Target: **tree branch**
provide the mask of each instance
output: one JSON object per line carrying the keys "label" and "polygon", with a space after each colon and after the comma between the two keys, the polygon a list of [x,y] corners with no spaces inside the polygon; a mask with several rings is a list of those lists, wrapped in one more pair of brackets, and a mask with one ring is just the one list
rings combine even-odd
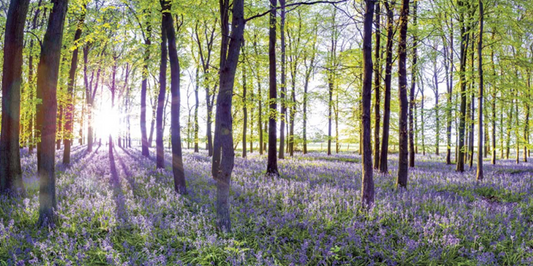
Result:
{"label": "tree branch", "polygon": [[[294,6],[306,5],[323,4],[333,4],[333,5],[341,3],[347,2],[347,0],[342,0],[338,1],[323,1],[303,2],[298,2],[285,5],[286,8]],[[272,11],[270,10],[260,13],[245,19],[245,23],[253,19],[259,18],[264,16],[270,13]],[[276,10],[281,9],[281,7],[276,7]]]}

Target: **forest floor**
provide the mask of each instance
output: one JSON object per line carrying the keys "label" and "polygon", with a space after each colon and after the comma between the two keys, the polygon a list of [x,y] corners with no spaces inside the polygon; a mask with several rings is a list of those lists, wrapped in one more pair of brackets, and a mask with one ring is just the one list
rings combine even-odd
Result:
{"label": "forest floor", "polygon": [[361,211],[359,201],[361,169],[360,156],[347,153],[329,156],[322,153],[301,155],[279,161],[281,178],[265,177],[266,155],[250,154],[248,159],[236,158],[231,193],[232,233],[219,233],[215,228],[215,184],[210,174],[211,162],[205,153],[195,154],[185,150],[184,161],[189,194],[183,197],[174,193],[168,153],[165,170],[156,170],[154,158],[144,158],[138,149],[123,149],[116,146],[111,154],[107,145],[98,145],[88,154],[84,146],[73,147],[72,167],[57,164],[57,222],[55,228],[38,230],[35,226],[38,216],[38,181],[35,175],[37,158],[23,150],[22,159],[23,175],[28,194],[25,198],[0,197],[0,265],[291,265],[424,265],[428,264],[501,265],[533,265],[533,162],[516,164],[513,160],[500,160],[495,167],[486,162],[484,182],[475,182],[475,167],[462,174],[454,172],[454,165],[445,165],[443,156],[417,155],[416,168],[410,169],[408,190],[395,191],[396,155],[390,155],[390,175],[375,174],[376,204],[371,212]]}

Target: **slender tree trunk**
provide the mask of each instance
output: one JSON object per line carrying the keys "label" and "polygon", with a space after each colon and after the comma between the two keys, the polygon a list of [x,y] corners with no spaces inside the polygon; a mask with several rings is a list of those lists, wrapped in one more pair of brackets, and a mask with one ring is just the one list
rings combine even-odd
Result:
{"label": "slender tree trunk", "polygon": [[279,159],[284,159],[285,145],[285,126],[287,109],[286,106],[286,58],[285,35],[285,13],[286,15],[285,6],[285,0],[280,0],[281,11],[280,18],[280,37],[281,45],[280,43],[281,53],[281,81],[280,100],[281,104],[280,123],[280,138],[279,155]]}
{"label": "slender tree trunk", "polygon": [[[467,56],[466,52],[468,47],[469,39],[469,28],[465,26],[464,12],[462,12],[460,16],[461,32],[461,38],[460,61],[460,73],[459,71],[460,79],[460,95],[461,99],[460,108],[459,128],[458,137],[459,135],[458,152],[456,170],[459,172],[464,172],[464,152],[465,148],[464,145],[465,137],[466,103],[466,83],[465,76]],[[457,4],[462,7],[464,6],[464,0],[460,0]]]}
{"label": "slender tree trunk", "polygon": [[163,11],[163,23],[167,34],[168,50],[171,72],[171,132],[172,154],[172,166],[174,181],[174,186],[175,192],[183,195],[187,194],[187,189],[183,164],[180,131],[180,67],[176,43],[176,39],[175,30],[172,17],[170,13],[171,7],[171,2],[167,0],[162,0],[161,3]]}
{"label": "slender tree trunk", "polygon": [[[70,165],[71,146],[73,138],[74,98],[74,90],[78,60],[78,53],[79,49],[77,44],[81,36],[84,25],[85,13],[83,12],[78,22],[77,27],[74,38],[75,47],[72,54],[71,64],[69,74],[68,87],[68,97],[66,109],[65,120],[65,127],[63,133],[64,142],[63,159],[63,165]],[[82,8],[85,9],[85,6]]]}
{"label": "slender tree trunk", "polygon": [[232,105],[232,99],[236,70],[239,59],[240,48],[243,42],[243,36],[245,24],[244,17],[244,0],[234,0],[232,6],[232,15],[231,36],[229,32],[229,0],[220,0],[221,28],[222,35],[219,79],[220,89],[217,98],[217,107],[216,111],[214,149],[212,165],[212,174],[217,183],[217,226],[219,230],[226,231],[231,231],[231,224],[229,204],[229,193],[231,181],[231,175],[234,164],[234,157],[231,113]]}
{"label": "slender tree trunk", "polygon": [[374,186],[372,164],[371,122],[371,100],[372,78],[373,65],[372,58],[372,27],[374,11],[375,0],[365,0],[366,6],[364,16],[363,47],[363,70],[364,76],[363,80],[362,103],[361,127],[363,128],[363,138],[362,177],[361,199],[363,207],[370,208],[374,203]]}
{"label": "slender tree trunk", "polygon": [[4,45],[4,56],[2,78],[2,113],[1,126],[0,149],[0,193],[19,192],[25,194],[22,178],[22,173],[20,159],[20,146],[19,141],[20,119],[20,106],[22,75],[23,53],[24,30],[26,17],[29,5],[29,0],[11,0],[8,11],[8,15],[5,26]]}
{"label": "slender tree trunk", "polygon": [[[418,37],[416,32],[413,37],[413,55],[412,62],[411,85],[409,103],[409,131],[408,135],[409,139],[409,167],[415,167],[415,153],[413,119],[413,111],[415,104],[415,93],[417,72],[418,68],[417,67],[417,53]],[[413,23],[416,28],[417,22],[417,6],[418,1],[414,1],[413,12]]]}
{"label": "slender tree trunk", "polygon": [[195,99],[194,120],[194,152],[197,153],[199,152],[199,120],[198,116],[199,104],[199,77],[198,79],[199,74],[199,70],[197,67],[196,72],[196,76],[195,95]]}
{"label": "slender tree trunk", "polygon": [[399,126],[399,157],[398,170],[397,187],[407,187],[408,171],[408,143],[407,120],[408,103],[407,98],[407,82],[406,59],[407,53],[406,49],[409,8],[409,0],[402,0],[402,5],[400,17],[400,22],[399,53],[399,95],[400,103]]}
{"label": "slender tree trunk", "polygon": [[446,164],[451,164],[451,140],[452,118],[452,104],[453,82],[453,57],[454,53],[453,46],[453,19],[451,19],[450,34],[450,46],[448,52],[448,47],[445,48],[446,55],[450,54],[449,55],[450,59],[448,61],[448,56],[446,58],[447,62],[445,62],[446,73],[447,81],[447,106],[446,110],[447,122],[446,132],[447,140]]}
{"label": "slender tree trunk", "polygon": [[479,27],[478,53],[478,62],[479,84],[478,107],[478,141],[477,173],[477,180],[480,181],[484,178],[483,171],[483,157],[482,153],[483,147],[483,92],[484,94],[483,71],[482,65],[483,63],[482,59],[483,37],[484,15],[483,4],[483,0],[478,0],[479,8],[479,12],[480,16]]}
{"label": "slender tree trunk", "polygon": [[64,23],[68,5],[68,0],[52,0],[53,6],[48,22],[47,29],[42,44],[41,49],[40,62],[38,66],[37,87],[37,98],[43,100],[37,104],[37,128],[40,132],[41,140],[38,146],[38,174],[40,186],[39,201],[40,203],[38,225],[42,227],[55,223],[54,211],[57,205],[56,199],[55,182],[55,152],[54,145],[56,134],[57,101],[56,92],[61,52]]}
{"label": "slender tree trunk", "polygon": [[440,141],[440,130],[439,103],[439,94],[438,83],[437,63],[435,58],[434,78],[435,96],[435,112],[436,130],[435,135],[436,139],[435,148],[436,155],[439,155]]}
{"label": "slender tree trunk", "polygon": [[392,63],[393,59],[392,54],[393,47],[394,27],[394,18],[393,7],[389,6],[389,1],[387,0],[384,2],[387,12],[387,37],[386,48],[385,77],[384,109],[383,124],[383,130],[382,137],[380,163],[379,168],[381,173],[388,173],[388,145],[389,139],[390,117],[391,86],[392,76]]}
{"label": "slender tree trunk", "polygon": [[381,15],[380,8],[380,4],[381,3],[377,2],[375,8],[375,39],[376,41],[374,55],[375,60],[374,69],[374,91],[375,95],[374,110],[374,158],[373,168],[377,169],[379,168],[380,142],[379,135],[381,114],[380,113],[380,106],[381,88],[380,84],[381,76],[381,63],[380,52],[381,44],[380,19]]}
{"label": "slender tree trunk", "polygon": [[[157,100],[156,121],[156,168],[164,169],[164,145],[163,141],[164,133],[163,121],[165,98],[167,82],[166,76],[167,72],[167,32],[166,26],[164,22],[162,22],[161,27],[161,39],[160,52],[161,50],[160,69],[159,82],[160,86]],[[162,16],[166,16],[163,13]]]}
{"label": "slender tree trunk", "polygon": [[245,158],[247,157],[247,142],[246,136],[248,119],[247,102],[247,94],[246,73],[245,58],[245,50],[244,43],[243,41],[242,48],[242,54],[243,58],[242,71],[243,87],[242,102],[243,108],[242,106],[243,116],[243,121],[242,142],[242,157]]}
{"label": "slender tree trunk", "polygon": [[271,10],[270,12],[269,45],[269,123],[268,130],[269,134],[268,139],[268,151],[267,170],[267,174],[278,176],[279,174],[278,170],[276,153],[277,131],[276,127],[277,109],[277,92],[276,69],[276,14],[277,0],[270,0],[270,6]]}
{"label": "slender tree trunk", "polygon": [[143,60],[142,80],[141,95],[141,108],[140,117],[141,137],[142,155],[149,158],[149,146],[146,127],[146,100],[147,94],[148,72],[148,63],[150,59],[151,31],[151,25],[148,23],[146,27],[146,34],[144,42],[145,42],[145,50]]}

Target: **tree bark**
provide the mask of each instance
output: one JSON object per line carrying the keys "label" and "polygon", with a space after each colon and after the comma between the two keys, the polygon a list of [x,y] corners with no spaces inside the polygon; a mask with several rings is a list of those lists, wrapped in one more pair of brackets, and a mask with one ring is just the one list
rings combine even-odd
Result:
{"label": "tree bark", "polygon": [[64,25],[68,4],[68,0],[52,0],[53,7],[49,17],[47,29],[42,44],[41,49],[40,62],[38,66],[37,87],[37,98],[42,100],[37,106],[37,128],[41,133],[41,140],[38,146],[38,174],[40,185],[39,201],[40,203],[38,225],[42,227],[55,223],[54,210],[57,205],[56,199],[55,182],[55,152],[54,145],[56,134],[57,101],[56,92],[61,52]]}
{"label": "tree bark", "polygon": [[[150,60],[151,30],[151,25],[147,22],[146,29],[146,35],[144,38],[145,50],[143,60],[142,80],[141,95],[141,108],[140,117],[141,137],[142,155],[149,158],[149,151],[148,147],[149,147],[147,135],[146,124],[146,101],[147,93],[148,71],[148,61]],[[144,12],[149,12],[148,10]]]}
{"label": "tree bark", "polygon": [[277,0],[270,0],[270,5],[271,11],[270,15],[269,42],[269,106],[268,147],[267,174],[278,176],[279,174],[278,170],[276,153],[277,131],[276,127],[277,109],[277,91],[276,68],[276,12]]}
{"label": "tree bark", "polygon": [[371,101],[372,79],[373,64],[372,59],[372,28],[375,0],[365,0],[366,6],[364,16],[363,47],[363,71],[364,75],[363,80],[362,103],[361,127],[363,128],[363,138],[362,175],[361,199],[363,207],[370,208],[374,205],[374,186],[372,164],[371,122]]}
{"label": "tree bark", "polygon": [[[85,16],[85,11],[83,11],[77,25],[77,27],[74,38],[74,43],[75,47],[72,54],[70,70],[69,69],[68,92],[68,99],[66,108],[65,121],[65,127],[63,133],[64,144],[63,157],[63,165],[70,165],[71,146],[73,137],[73,132],[74,102],[74,90],[76,74],[78,62],[78,50],[79,52],[78,43],[81,37],[84,24]],[[84,5],[83,10],[86,9]]]}
{"label": "tree bark", "polygon": [[[461,99],[460,108],[459,131],[458,133],[459,137],[458,152],[456,170],[459,172],[464,172],[464,143],[465,137],[466,103],[466,83],[465,76],[467,56],[466,52],[467,52],[469,40],[469,28],[465,24],[464,12],[460,15],[461,33],[461,38],[460,61],[460,70],[459,74],[460,78],[460,94]],[[464,6],[464,0],[460,0],[458,3],[459,6]]]}
{"label": "tree bark", "polygon": [[248,120],[247,101],[247,91],[246,76],[245,55],[245,51],[244,42],[243,40],[242,49],[242,54],[243,58],[242,71],[243,86],[242,103],[243,119],[242,140],[242,157],[245,158],[247,157],[247,141],[246,137]]}
{"label": "tree bark", "polygon": [[380,3],[378,2],[375,7],[375,28],[376,26],[375,37],[376,41],[374,55],[376,64],[374,64],[374,91],[375,95],[374,112],[374,161],[373,166],[375,169],[379,169],[380,141],[379,137],[381,113],[380,115],[381,93],[381,87],[380,83],[381,77],[381,61],[380,54],[381,43],[380,20],[381,14],[380,7]]}
{"label": "tree bark", "polygon": [[1,126],[0,149],[0,194],[15,192],[24,194],[24,189],[20,159],[20,146],[19,142],[20,124],[20,106],[22,75],[23,53],[24,31],[25,23],[29,5],[29,0],[11,0],[9,7],[5,28],[4,45],[4,57],[2,77],[2,113]]}
{"label": "tree bark", "polygon": [[163,23],[166,29],[168,45],[168,50],[171,72],[171,132],[172,154],[172,166],[174,181],[174,188],[176,192],[183,195],[187,194],[187,190],[183,163],[180,130],[180,67],[176,43],[176,35],[172,17],[170,12],[171,10],[171,2],[167,0],[162,0],[161,4],[163,11]]}
{"label": "tree bark", "polygon": [[280,37],[281,45],[280,43],[281,53],[281,81],[280,100],[281,104],[280,125],[280,138],[279,155],[279,159],[284,159],[285,145],[285,126],[287,110],[286,105],[286,58],[285,35],[285,13],[286,15],[285,6],[285,0],[280,0],[281,11],[280,16]]}
{"label": "tree bark", "polygon": [[229,204],[229,193],[231,182],[231,175],[234,164],[234,158],[231,108],[232,110],[232,99],[236,70],[239,59],[240,48],[243,42],[243,36],[245,24],[244,15],[244,0],[234,0],[232,6],[232,17],[231,34],[229,34],[229,0],[220,0],[220,9],[222,32],[222,38],[219,79],[220,88],[217,98],[217,104],[215,126],[214,151],[212,165],[212,174],[217,184],[217,201],[216,205],[217,213],[217,226],[219,230],[226,231],[231,231],[231,224]]}
{"label": "tree bark", "polygon": [[385,74],[385,82],[384,105],[383,130],[382,137],[381,149],[380,162],[379,168],[381,173],[388,173],[388,144],[389,140],[390,118],[391,85],[392,77],[392,60],[393,62],[392,53],[393,48],[394,26],[394,17],[393,8],[389,4],[388,0],[384,2],[387,12],[387,34],[386,51]]}
{"label": "tree bark", "polygon": [[409,8],[409,0],[402,0],[402,5],[400,17],[399,56],[399,97],[400,103],[399,126],[399,155],[398,170],[397,187],[406,187],[408,178],[408,143],[407,120],[408,103],[407,96],[407,82],[406,59],[407,53],[406,49]]}
{"label": "tree bark", "polygon": [[477,180],[480,181],[483,179],[483,156],[482,152],[483,148],[483,95],[484,91],[483,84],[482,52],[483,42],[483,27],[484,19],[483,0],[478,0],[479,8],[479,13],[480,17],[479,26],[478,54],[478,61],[479,83],[478,108],[478,143],[477,174]]}
{"label": "tree bark", "polygon": [[[416,80],[418,68],[417,67],[417,63],[418,57],[417,53],[418,37],[415,31],[413,38],[413,52],[412,63],[411,84],[409,106],[409,167],[415,167],[415,156],[414,133],[414,125],[413,111],[415,103],[415,98]],[[418,1],[414,1],[413,12],[413,24],[416,28],[417,24],[417,11]]]}
{"label": "tree bark", "polygon": [[161,27],[161,42],[160,49],[161,51],[160,68],[159,84],[160,84],[159,92],[157,100],[156,121],[156,168],[164,169],[164,147],[163,138],[164,136],[163,119],[165,100],[166,89],[167,83],[166,75],[167,69],[167,52],[167,39],[166,26],[164,22],[162,22]]}

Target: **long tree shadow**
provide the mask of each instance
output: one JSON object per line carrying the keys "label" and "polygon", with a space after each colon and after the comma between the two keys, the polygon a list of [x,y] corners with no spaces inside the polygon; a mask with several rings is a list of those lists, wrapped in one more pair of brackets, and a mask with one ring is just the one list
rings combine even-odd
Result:
{"label": "long tree shadow", "polygon": [[117,220],[121,220],[122,224],[127,224],[128,219],[126,209],[125,202],[125,198],[120,185],[120,181],[115,161],[114,154],[112,146],[109,150],[110,170],[111,175],[110,180],[111,185],[113,190],[113,194],[116,206],[116,214]]}
{"label": "long tree shadow", "polygon": [[[133,192],[136,188],[136,184],[135,181],[132,177],[132,175],[130,171],[124,162],[123,158],[122,158],[114,147],[113,146],[113,150],[117,153],[117,157],[120,164],[125,175],[124,177],[129,184]],[[121,147],[123,152],[124,152],[129,155],[129,152],[123,148]],[[135,192],[134,194],[135,197]]]}

